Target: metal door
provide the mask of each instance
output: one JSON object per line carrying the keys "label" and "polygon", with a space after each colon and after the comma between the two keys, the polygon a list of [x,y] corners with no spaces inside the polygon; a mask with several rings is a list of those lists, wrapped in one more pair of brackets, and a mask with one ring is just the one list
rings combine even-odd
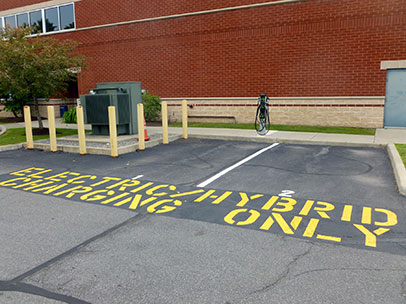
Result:
{"label": "metal door", "polygon": [[406,127],[406,69],[387,69],[386,93],[384,113],[384,127]]}

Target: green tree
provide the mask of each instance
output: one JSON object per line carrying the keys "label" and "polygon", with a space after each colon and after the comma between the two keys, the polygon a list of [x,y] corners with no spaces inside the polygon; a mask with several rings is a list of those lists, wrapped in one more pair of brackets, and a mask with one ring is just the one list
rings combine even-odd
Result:
{"label": "green tree", "polygon": [[[61,41],[54,38],[35,36],[28,36],[36,29],[32,27],[20,27],[12,29],[7,26],[0,34],[0,94],[4,96],[11,96],[7,99],[9,103],[8,108],[21,108],[21,104],[25,104],[29,100],[33,101],[36,115],[39,123],[39,127],[43,128],[42,120],[39,113],[38,98],[44,98],[47,100],[62,91],[66,91],[67,82],[75,76],[69,68],[85,67],[85,57],[76,53],[75,50],[78,46],[77,42],[70,40],[65,40]],[[14,101],[16,104],[13,106],[9,105]]]}

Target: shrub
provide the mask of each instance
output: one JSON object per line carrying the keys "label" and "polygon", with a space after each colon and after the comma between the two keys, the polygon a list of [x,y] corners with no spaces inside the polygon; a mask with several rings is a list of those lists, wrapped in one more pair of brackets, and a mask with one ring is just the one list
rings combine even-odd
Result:
{"label": "shrub", "polygon": [[76,111],[76,107],[74,107],[65,112],[62,119],[64,123],[75,123],[77,122]]}
{"label": "shrub", "polygon": [[160,97],[152,95],[147,92],[145,92],[142,96],[142,101],[144,105],[144,112],[145,120],[148,121],[156,121],[160,119],[161,106],[160,103],[161,102]]}

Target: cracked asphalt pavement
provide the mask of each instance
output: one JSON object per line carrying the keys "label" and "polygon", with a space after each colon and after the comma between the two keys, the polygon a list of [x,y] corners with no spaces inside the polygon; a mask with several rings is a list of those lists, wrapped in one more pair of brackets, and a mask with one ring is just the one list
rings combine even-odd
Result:
{"label": "cracked asphalt pavement", "polygon": [[[0,303],[221,303],[225,304],[248,303],[406,303],[406,281],[405,198],[398,193],[386,150],[364,148],[294,145],[281,144],[270,148],[265,144],[229,141],[188,139],[121,156],[117,160],[110,157],[20,150],[0,153]],[[91,191],[107,192],[137,180],[143,185],[153,185],[161,190],[174,184],[183,194],[203,189],[187,201],[180,198],[177,206],[172,199],[151,209],[149,201],[137,201],[136,208],[125,207],[131,203],[118,203],[120,208],[94,201],[86,202]],[[79,173],[71,183],[79,183],[79,177],[89,179],[76,196],[67,191],[60,195],[38,191],[27,168],[40,168],[41,181],[58,180],[50,175],[68,171]],[[94,187],[102,177],[114,177],[119,186],[105,184]],[[146,198],[159,195],[151,192],[136,192]],[[63,187],[52,183],[48,187]],[[123,197],[128,194],[115,192]],[[15,182],[3,182],[15,178]]]}

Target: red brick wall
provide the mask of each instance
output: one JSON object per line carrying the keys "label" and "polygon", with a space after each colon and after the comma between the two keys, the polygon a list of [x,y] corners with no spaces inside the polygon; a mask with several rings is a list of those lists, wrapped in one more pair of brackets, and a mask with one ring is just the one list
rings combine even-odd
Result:
{"label": "red brick wall", "polygon": [[[143,87],[155,94],[165,97],[257,96],[261,91],[273,96],[381,96],[385,94],[385,71],[380,70],[380,60],[406,59],[406,0],[310,0],[301,2],[149,22],[54,35],[62,39],[69,38],[80,41],[82,45],[79,51],[89,57],[89,68],[80,77],[80,92],[85,93],[98,82],[117,81],[143,81]],[[120,1],[120,6],[109,0],[87,0],[76,2],[76,19],[78,28],[87,26],[243,4],[265,2],[260,0],[174,1],[167,0],[153,1]],[[0,4],[1,11],[5,4]]]}

